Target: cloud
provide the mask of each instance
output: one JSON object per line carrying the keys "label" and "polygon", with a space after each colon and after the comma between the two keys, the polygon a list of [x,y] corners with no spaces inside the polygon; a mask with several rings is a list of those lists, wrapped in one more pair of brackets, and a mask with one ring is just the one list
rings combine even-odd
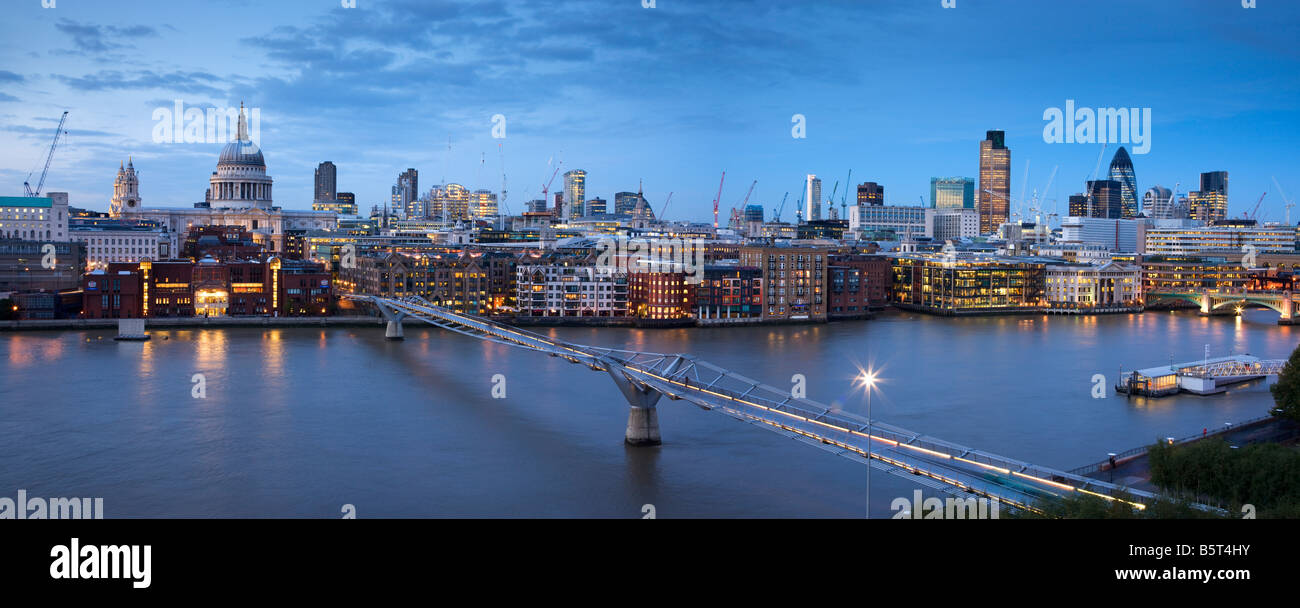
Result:
{"label": "cloud", "polygon": [[149,89],[171,90],[180,93],[196,93],[220,97],[225,97],[226,91],[217,85],[228,84],[226,80],[208,72],[196,71],[191,72],[177,71],[162,73],[146,70],[141,70],[128,73],[114,70],[107,70],[79,77],[56,75],[52,76],[72,88],[83,91],[95,91]]}
{"label": "cloud", "polygon": [[25,78],[21,75],[16,73],[3,70],[0,70],[0,83],[19,83],[24,82]]}
{"label": "cloud", "polygon": [[54,25],[58,30],[71,37],[74,45],[77,49],[86,52],[103,52],[120,48],[130,48],[134,46],[126,43],[122,39],[153,37],[158,35],[157,30],[150,26],[138,25],[123,27],[107,25],[95,25],[83,24],[66,19],[61,19]]}

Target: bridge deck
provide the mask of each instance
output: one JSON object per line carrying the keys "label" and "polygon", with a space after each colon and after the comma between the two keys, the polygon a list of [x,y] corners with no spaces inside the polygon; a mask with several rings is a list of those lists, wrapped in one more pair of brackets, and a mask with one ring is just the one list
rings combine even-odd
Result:
{"label": "bridge deck", "polygon": [[687,401],[707,410],[714,410],[937,489],[992,498],[1019,508],[1036,511],[1037,499],[1074,494],[1086,494],[1109,500],[1120,500],[1142,510],[1154,494],[1121,487],[1065,471],[1028,463],[931,437],[882,422],[868,420],[767,385],[689,355],[641,352],[574,344],[434,306],[419,298],[390,299],[365,296],[352,296],[375,303],[388,316],[412,316],[430,324],[480,339],[547,353],[596,370],[622,374],[632,382],[676,400]]}

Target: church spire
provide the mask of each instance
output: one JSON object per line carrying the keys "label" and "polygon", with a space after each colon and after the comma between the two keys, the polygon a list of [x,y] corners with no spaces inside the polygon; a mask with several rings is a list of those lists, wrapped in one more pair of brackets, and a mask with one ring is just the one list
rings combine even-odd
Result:
{"label": "church spire", "polygon": [[241,100],[240,114],[238,119],[237,136],[237,141],[248,141],[249,139],[247,129],[247,124],[245,114],[243,101]]}

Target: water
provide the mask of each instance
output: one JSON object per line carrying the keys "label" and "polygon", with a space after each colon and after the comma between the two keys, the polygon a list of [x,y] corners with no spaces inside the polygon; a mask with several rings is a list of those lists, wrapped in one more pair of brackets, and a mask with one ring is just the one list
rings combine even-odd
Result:
{"label": "water", "polygon": [[[865,466],[683,402],[660,402],[662,448],[625,448],[626,403],[608,377],[565,361],[432,329],[408,327],[406,342],[388,343],[380,327],[159,331],[146,343],[114,342],[111,330],[0,334],[0,495],[103,497],[107,517],[340,517],[343,504],[353,504],[359,517],[642,517],[642,505],[653,504],[657,517],[862,517],[867,493]],[[1233,352],[1284,359],[1300,340],[1300,328],[1278,327],[1269,311],[1250,311],[1244,319],[1161,313],[1092,317],[1005,317],[954,319],[893,312],[873,321],[804,326],[663,330],[565,328],[545,331],[572,342],[658,352],[688,352],[776,386],[788,386],[794,373],[807,376],[808,397],[864,414],[865,398],[851,383],[861,366],[874,365],[885,380],[871,402],[875,419],[1023,460],[1069,469],[1166,436],[1183,436],[1265,414],[1273,403],[1264,383],[1244,385],[1218,396],[1128,399],[1110,389],[1118,370],[1199,359],[1207,343],[1213,356]],[[890,501],[917,488],[906,478],[872,471],[872,515],[890,516]],[[493,374],[506,377],[506,399],[492,399]],[[1093,374],[1105,374],[1105,399],[1092,398]],[[206,399],[192,398],[195,373],[205,375]]]}

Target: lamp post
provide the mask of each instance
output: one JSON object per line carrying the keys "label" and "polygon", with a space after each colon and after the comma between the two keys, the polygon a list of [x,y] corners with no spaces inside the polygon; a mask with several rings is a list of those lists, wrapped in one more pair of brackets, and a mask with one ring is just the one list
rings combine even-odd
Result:
{"label": "lamp post", "polygon": [[872,392],[877,381],[877,376],[874,370],[870,369],[863,371],[860,380],[866,389],[867,397],[867,433],[868,437],[867,446],[867,469],[866,518],[870,520],[870,500],[871,464],[873,437],[871,427],[872,422],[871,405]]}

